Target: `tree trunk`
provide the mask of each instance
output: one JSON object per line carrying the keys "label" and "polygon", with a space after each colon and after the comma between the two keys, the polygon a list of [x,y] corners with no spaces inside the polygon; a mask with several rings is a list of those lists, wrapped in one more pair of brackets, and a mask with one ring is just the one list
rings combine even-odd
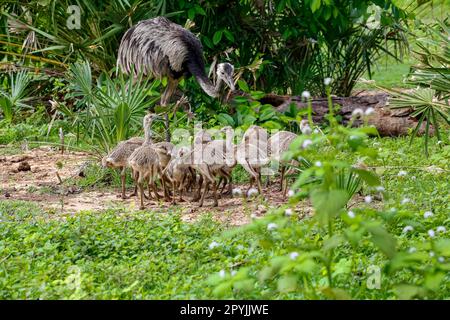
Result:
{"label": "tree trunk", "polygon": [[[350,121],[353,110],[359,108],[364,111],[371,107],[375,110],[369,117],[368,121],[370,125],[374,125],[381,136],[397,136],[406,135],[417,126],[419,120],[410,116],[412,109],[391,109],[388,102],[389,96],[385,93],[376,92],[377,93],[366,92],[363,94],[350,97],[332,97],[333,104],[339,107],[335,114],[341,117],[341,122],[345,125]],[[288,110],[290,105],[293,104],[299,109],[307,108],[307,104],[298,96],[285,96],[269,94],[259,100],[263,104],[271,104],[280,112],[284,112]],[[327,98],[316,98],[312,100],[313,120],[316,123],[326,123],[325,117],[329,110]],[[424,134],[425,130],[425,122],[420,127],[418,134]],[[359,126],[363,123],[361,119],[354,121],[354,126]],[[430,135],[434,133],[434,129],[430,126]]]}

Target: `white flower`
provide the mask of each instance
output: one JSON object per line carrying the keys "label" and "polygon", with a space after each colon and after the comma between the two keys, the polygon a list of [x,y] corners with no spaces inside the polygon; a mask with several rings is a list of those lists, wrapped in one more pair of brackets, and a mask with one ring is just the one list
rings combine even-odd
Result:
{"label": "white flower", "polygon": [[247,195],[248,197],[252,197],[253,195],[257,195],[259,193],[257,189],[255,188],[251,188],[250,190],[249,188]]}
{"label": "white flower", "polygon": [[328,77],[324,79],[324,84],[327,86],[331,84],[332,80],[332,78]]}
{"label": "white flower", "polygon": [[322,167],[322,165],[321,161],[316,161],[315,164],[315,166],[320,167]]}
{"label": "white flower", "polygon": [[365,196],[364,201],[367,203],[371,203],[372,202],[372,198],[369,194],[368,196]]}
{"label": "white flower", "polygon": [[440,140],[436,142],[438,143],[437,144],[439,145],[443,143],[444,142]]}
{"label": "white flower", "polygon": [[289,208],[285,210],[285,215],[287,216],[291,216],[292,214],[292,209]]}
{"label": "white flower", "polygon": [[430,251],[429,254],[430,257],[434,257],[435,255],[436,254],[432,251]]}
{"label": "white flower", "polygon": [[272,230],[276,229],[278,227],[277,224],[273,223],[269,223],[267,226],[267,228],[269,231]]}
{"label": "white flower", "polygon": [[407,172],[403,170],[400,170],[397,175],[400,177],[402,176],[406,176],[407,174]]}
{"label": "white flower", "polygon": [[224,278],[226,274],[225,269],[224,271],[223,269],[219,271],[219,276],[222,278]]}
{"label": "white flower", "polygon": [[394,207],[390,209],[390,212],[395,212],[398,210]]}
{"label": "white flower", "polygon": [[292,190],[288,190],[288,196],[291,197],[295,195],[295,192]]}
{"label": "white flower", "polygon": [[319,131],[317,128],[313,130],[313,133],[317,134],[321,132]]}
{"label": "white flower", "polygon": [[416,180],[416,176],[412,176],[411,179],[412,180]]}
{"label": "white flower", "polygon": [[406,226],[403,228],[402,233],[406,233],[414,230],[415,229],[411,226],[410,225]]}
{"label": "white flower", "polygon": [[407,198],[403,198],[405,199],[402,199],[401,204],[405,204],[411,202],[411,199]]}
{"label": "white flower", "polygon": [[232,270],[231,272],[231,276],[235,276],[237,273],[237,271],[236,270]]}
{"label": "white flower", "polygon": [[442,233],[446,232],[446,228],[443,226],[438,226],[436,230],[438,233]]}
{"label": "white flower", "polygon": [[353,219],[354,217],[355,219],[355,213],[352,211],[348,211],[347,214],[349,217]]}
{"label": "white flower", "polygon": [[312,140],[308,139],[304,140],[302,144],[302,148],[304,149],[313,144]]}
{"label": "white flower", "polygon": [[307,135],[311,134],[312,133],[312,129],[308,126],[310,125],[305,125],[305,126],[301,128],[301,130],[302,134]]}
{"label": "white flower", "polygon": [[250,216],[252,219],[256,219],[257,217],[258,216],[254,213],[253,212]]}
{"label": "white flower", "polygon": [[438,260],[441,264],[442,263],[445,261],[444,257],[440,256],[439,258],[438,256]]}
{"label": "white flower", "polygon": [[378,186],[374,189],[376,189],[376,191],[381,192],[385,191],[385,188],[382,186]]}
{"label": "white flower", "polygon": [[426,211],[423,216],[425,217],[423,218],[428,218],[434,215],[433,214],[431,211]]}
{"label": "white flower", "polygon": [[301,95],[302,95],[303,98],[308,99],[311,97],[310,92],[308,91],[303,91]]}
{"label": "white flower", "polygon": [[354,109],[352,113],[352,117],[356,118],[360,117],[364,115],[364,111],[360,108],[355,108],[357,109]]}
{"label": "white flower", "polygon": [[221,245],[217,242],[215,241],[211,242],[209,245],[209,249],[213,249]]}
{"label": "white flower", "polygon": [[368,116],[374,113],[375,111],[376,110],[372,107],[370,107],[366,109],[364,113],[366,117],[367,116]]}
{"label": "white flower", "polygon": [[433,238],[434,236],[435,238],[435,231],[431,229],[427,231],[429,232],[428,233],[429,237]]}
{"label": "white flower", "polygon": [[290,254],[290,258],[291,260],[295,260],[299,255],[298,252],[293,252],[291,253]]}
{"label": "white flower", "polygon": [[414,247],[410,247],[412,248],[409,248],[408,252],[411,253],[413,253],[417,251],[418,250]]}
{"label": "white flower", "polygon": [[241,196],[242,194],[242,190],[239,188],[233,188],[232,191],[232,195],[235,196]]}

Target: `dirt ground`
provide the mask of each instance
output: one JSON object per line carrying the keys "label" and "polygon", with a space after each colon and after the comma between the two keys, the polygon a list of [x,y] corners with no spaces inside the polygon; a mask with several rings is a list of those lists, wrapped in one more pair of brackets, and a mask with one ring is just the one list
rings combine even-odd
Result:
{"label": "dirt ground", "polygon": [[[0,156],[0,201],[19,200],[36,202],[45,210],[53,213],[56,218],[74,214],[84,210],[92,210],[97,211],[109,209],[120,208],[131,210],[138,210],[139,205],[136,197],[124,200],[118,197],[119,191],[119,186],[110,190],[83,190],[75,185],[61,184],[59,178],[64,181],[70,178],[83,179],[79,174],[85,164],[92,160],[88,154],[82,152],[66,151],[63,155],[56,149],[46,146],[41,147],[13,155]],[[261,197],[250,199],[245,199],[241,197],[223,196],[219,200],[219,208],[212,207],[212,198],[206,199],[204,207],[199,208],[197,203],[187,201],[174,205],[162,201],[158,202],[146,201],[146,208],[160,211],[169,210],[179,210],[184,221],[196,221],[204,214],[212,214],[213,218],[231,225],[241,225],[249,222],[255,216],[262,216],[271,208],[278,207],[285,202],[278,190],[279,184],[275,183],[263,191],[265,199]],[[299,207],[296,211],[301,215],[310,213],[310,208],[303,208]],[[244,192],[248,185],[238,185]],[[128,189],[127,194],[131,193],[132,189]]]}

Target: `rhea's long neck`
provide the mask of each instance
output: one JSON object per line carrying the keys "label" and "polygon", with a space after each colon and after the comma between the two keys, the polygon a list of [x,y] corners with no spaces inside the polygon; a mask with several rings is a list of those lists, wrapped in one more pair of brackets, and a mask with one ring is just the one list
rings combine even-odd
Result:
{"label": "rhea's long neck", "polygon": [[144,144],[152,144],[152,136],[151,123],[150,123],[144,127]]}
{"label": "rhea's long neck", "polygon": [[204,92],[210,96],[216,99],[219,95],[222,84],[222,80],[218,79],[216,84],[214,85],[211,80],[207,77],[203,66],[197,63],[191,63],[188,67],[190,72],[196,79]]}

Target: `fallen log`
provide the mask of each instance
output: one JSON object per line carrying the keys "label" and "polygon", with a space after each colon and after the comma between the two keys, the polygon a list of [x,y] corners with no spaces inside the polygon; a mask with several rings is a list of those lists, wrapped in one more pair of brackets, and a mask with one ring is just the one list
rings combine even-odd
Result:
{"label": "fallen log", "polygon": [[[365,92],[362,94],[350,97],[332,97],[333,105],[338,106],[338,110],[334,112],[341,117],[341,121],[345,126],[350,120],[353,112],[357,107],[364,111],[369,108],[373,108],[374,112],[368,117],[368,123],[376,127],[381,136],[401,136],[409,134],[418,124],[418,119],[410,116],[412,109],[391,109],[389,106],[389,94],[377,92],[375,93]],[[285,96],[272,94],[268,94],[259,100],[262,104],[271,104],[280,112],[284,112],[288,110],[293,103],[299,109],[306,109],[307,105],[300,96]],[[327,98],[312,98],[313,121],[316,123],[327,123],[325,117],[329,110]],[[420,135],[425,134],[425,123],[422,123],[418,133]],[[355,120],[352,126],[359,126],[363,124],[362,120]],[[430,135],[434,134],[434,129],[430,125]]]}

